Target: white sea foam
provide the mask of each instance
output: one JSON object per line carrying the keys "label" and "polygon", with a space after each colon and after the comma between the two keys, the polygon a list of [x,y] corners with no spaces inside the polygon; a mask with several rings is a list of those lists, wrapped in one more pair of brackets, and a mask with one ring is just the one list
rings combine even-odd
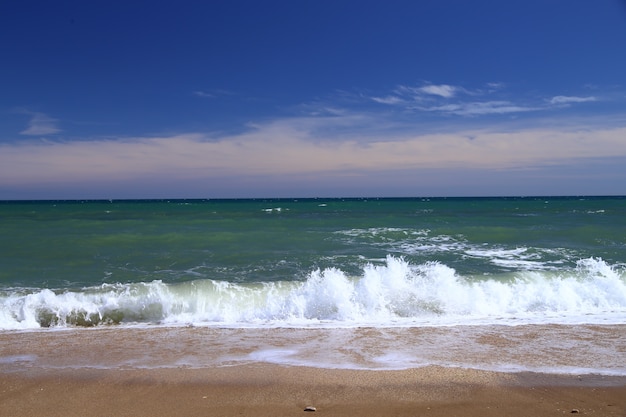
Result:
{"label": "white sea foam", "polygon": [[[281,207],[273,207],[275,208],[271,208],[263,209],[264,212],[271,213],[275,212],[279,213],[282,212],[283,208]],[[287,210],[289,210],[288,208]]]}
{"label": "white sea foam", "polygon": [[465,250],[465,253],[471,257],[488,259],[493,264],[508,268],[513,268],[521,270],[556,270],[556,266],[543,260],[541,255],[535,250],[534,252],[525,247],[521,247],[513,249],[489,248],[476,248]]}
{"label": "white sea foam", "polygon": [[624,272],[599,259],[590,258],[579,261],[576,269],[553,271],[529,271],[490,276],[470,277],[460,276],[451,268],[436,261],[413,266],[402,259],[389,256],[384,265],[367,265],[359,276],[353,277],[336,268],[312,271],[305,281],[291,281],[241,284],[203,279],[184,283],[168,284],[159,281],[131,284],[104,285],[81,290],[56,292],[49,289],[25,290],[5,290],[0,293],[0,329],[31,329],[46,326],[64,327],[115,324],[142,324],[250,327],[287,327],[428,326],[476,324],[570,323],[623,323],[626,319],[626,282]]}
{"label": "white sea foam", "polygon": [[382,228],[368,228],[344,230],[334,233],[350,244],[359,244],[366,242],[369,246],[379,248],[388,252],[410,256],[454,256],[486,262],[501,268],[513,270],[558,270],[564,261],[575,261],[580,256],[574,251],[563,248],[531,248],[522,246],[514,248],[484,243],[469,242],[463,235],[432,234],[430,229]]}

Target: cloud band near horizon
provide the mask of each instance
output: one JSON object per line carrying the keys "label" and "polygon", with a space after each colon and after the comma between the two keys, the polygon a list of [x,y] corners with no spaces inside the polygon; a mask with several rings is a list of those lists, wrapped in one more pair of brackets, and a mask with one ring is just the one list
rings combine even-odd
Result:
{"label": "cloud band near horizon", "polygon": [[31,141],[0,144],[0,185],[11,186],[72,181],[109,180],[136,180],[143,177],[162,177],[169,180],[239,175],[291,175],[325,173],[374,173],[378,171],[437,169],[463,169],[497,171],[527,167],[565,164],[578,159],[626,156],[626,126],[604,129],[569,131],[536,128],[512,132],[476,130],[431,134],[399,134],[393,137],[370,137],[366,140],[325,138],[312,134],[316,124],[324,124],[324,118],[302,120],[301,127],[291,123],[274,122],[258,126],[243,134],[217,138],[204,134],[186,134],[170,136],[61,142],[45,141]]}

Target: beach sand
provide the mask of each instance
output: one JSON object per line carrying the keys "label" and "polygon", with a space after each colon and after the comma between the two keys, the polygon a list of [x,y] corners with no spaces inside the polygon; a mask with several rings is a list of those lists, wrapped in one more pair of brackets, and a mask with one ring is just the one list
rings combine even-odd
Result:
{"label": "beach sand", "polygon": [[[292,416],[305,415],[342,416],[462,416],[466,417],[587,415],[626,417],[626,376],[575,375],[523,372],[496,372],[457,366],[425,366],[402,370],[335,369],[331,366],[315,366],[316,361],[324,362],[324,356],[342,357],[356,363],[364,353],[382,355],[388,347],[383,342],[390,338],[414,345],[416,353],[434,343],[442,349],[442,356],[470,354],[468,327],[460,335],[456,329],[409,329],[384,332],[379,329],[307,330],[287,329],[135,328],[96,328],[72,331],[0,332],[0,417],[145,416]],[[575,353],[573,344],[569,350],[557,349],[553,354],[568,360],[566,364],[592,354],[599,362],[621,362],[624,328],[620,326],[590,331],[582,328],[544,327],[484,328],[474,336],[489,355],[501,354],[499,359],[519,361],[516,355],[534,355],[522,345],[538,346],[538,334],[548,334],[555,340],[580,334],[604,340],[607,346]],[[308,346],[303,353],[311,356],[307,366],[275,362],[276,355],[290,355],[297,343]],[[548,360],[549,352],[540,348],[533,361]],[[316,407],[316,412],[304,412],[308,406]],[[575,339],[577,345],[584,345],[584,340]]]}
{"label": "beach sand", "polygon": [[[85,416],[291,416],[306,415],[343,416],[369,415],[374,416],[510,416],[554,416],[563,415],[626,416],[626,378],[599,376],[563,376],[523,373],[498,373],[457,368],[428,367],[401,371],[373,371],[335,370],[256,363],[236,366],[201,369],[99,370],[41,370],[37,372],[12,372],[0,374],[0,416],[60,417]],[[308,406],[316,407],[316,412],[303,411]]]}

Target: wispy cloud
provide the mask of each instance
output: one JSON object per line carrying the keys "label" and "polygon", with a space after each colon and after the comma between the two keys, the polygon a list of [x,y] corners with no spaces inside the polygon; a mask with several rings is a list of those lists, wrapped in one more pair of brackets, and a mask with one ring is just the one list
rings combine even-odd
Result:
{"label": "wispy cloud", "polygon": [[464,102],[456,104],[449,104],[440,106],[426,107],[420,107],[421,110],[434,112],[438,112],[463,116],[475,116],[497,114],[501,114],[525,112],[538,110],[540,108],[516,105],[507,101],[487,101],[485,102]]}
{"label": "wispy cloud", "polygon": [[238,94],[237,93],[227,90],[220,89],[216,89],[214,90],[209,91],[201,90],[196,90],[192,92],[192,95],[202,98],[207,98],[211,99],[224,96],[235,96]]}
{"label": "wispy cloud", "polygon": [[[458,85],[426,83],[420,86],[399,85],[394,89],[394,93],[403,96],[408,95],[417,100],[450,99],[461,96],[479,96],[485,94],[484,89],[471,89]],[[490,90],[494,91],[498,89],[493,87],[487,86]]]}
{"label": "wispy cloud", "polygon": [[197,97],[206,98],[215,98],[216,96],[215,94],[206,92],[204,91],[194,91],[192,94]]}
{"label": "wispy cloud", "polygon": [[[572,130],[535,128],[511,132],[479,129],[430,134],[418,133],[419,129],[365,138],[341,137],[324,129],[330,124],[343,124],[348,128],[368,123],[365,115],[345,117],[326,117],[282,119],[254,126],[245,133],[218,138],[203,134],[188,134],[171,136],[66,142],[25,142],[0,144],[0,185],[35,184],[81,180],[85,182],[99,180],[138,181],[142,178],[176,180],[238,176],[290,176],[326,174],[330,173],[372,175],[380,171],[435,169],[470,169],[497,170],[565,163],[579,158],[626,157],[626,128]],[[492,105],[486,111],[506,108],[505,104]]]}
{"label": "wispy cloud", "polygon": [[392,95],[388,95],[384,97],[371,97],[371,100],[375,101],[375,102],[383,104],[394,105],[406,103],[407,102],[403,99],[397,96]]}
{"label": "wispy cloud", "polygon": [[506,92],[507,85],[501,82],[490,82],[481,86],[470,88],[457,85],[445,84],[432,84],[428,83],[420,86],[399,85],[391,93],[368,97],[370,101],[395,108],[399,108],[404,111],[438,113],[447,115],[468,116],[473,117],[480,116],[541,111],[562,108],[581,103],[601,101],[597,96],[571,96],[559,95],[548,98],[534,98],[522,98]]}
{"label": "wispy cloud", "polygon": [[506,87],[506,84],[502,82],[490,82],[486,83],[486,85],[487,89],[488,87],[489,92],[492,92],[500,90]]}
{"label": "wispy cloud", "polygon": [[[312,184],[335,185],[334,178],[343,178],[346,189],[359,184],[364,189],[383,172],[391,179],[395,176],[416,178],[426,170],[461,173],[479,172],[488,177],[494,171],[574,165],[581,161],[603,161],[607,158],[626,158],[626,121],[621,117],[607,124],[607,119],[574,120],[559,116],[578,103],[601,101],[601,93],[591,96],[555,95],[540,97],[528,94],[515,97],[500,82],[471,89],[450,84],[401,86],[377,95],[359,93],[297,107],[298,117],[285,117],[249,124],[243,133],[218,136],[201,132],[165,136],[108,138],[70,141],[30,140],[0,143],[0,186],[5,188],[42,187],[48,184],[81,184],[88,189],[90,182],[123,184],[130,187],[161,183],[180,184],[225,183],[221,179],[237,178],[257,184],[283,182],[293,184],[304,177]],[[32,119],[23,135],[41,135],[59,132],[56,120],[42,113],[21,111]],[[513,114],[532,113],[518,123],[510,121]],[[481,117],[490,115],[489,123],[481,123]],[[441,124],[440,114],[447,121]]]}
{"label": "wispy cloud", "polygon": [[459,90],[459,87],[457,87],[445,84],[440,85],[427,85],[416,90],[422,93],[432,95],[439,96],[445,98],[451,98],[455,96]]}
{"label": "wispy cloud", "polygon": [[557,104],[555,105],[564,104],[579,103],[590,102],[594,102],[599,100],[593,96],[584,97],[570,96],[564,96],[560,95],[552,97],[549,101],[550,104]]}
{"label": "wispy cloud", "polygon": [[43,113],[27,111],[25,110],[20,112],[31,116],[31,118],[26,129],[20,132],[21,135],[39,136],[56,134],[62,130],[57,127],[58,120],[50,117]]}
{"label": "wispy cloud", "polygon": [[[433,84],[427,83],[421,86],[399,85],[390,93],[377,96],[368,97],[373,101],[381,104],[394,105],[407,105],[411,103],[422,102],[429,102],[431,103],[441,101],[447,102],[453,99],[457,100],[463,96],[477,96],[484,95],[485,91],[482,89],[471,90],[461,86],[446,84]],[[486,86],[491,93],[503,87],[501,83],[491,83]]]}

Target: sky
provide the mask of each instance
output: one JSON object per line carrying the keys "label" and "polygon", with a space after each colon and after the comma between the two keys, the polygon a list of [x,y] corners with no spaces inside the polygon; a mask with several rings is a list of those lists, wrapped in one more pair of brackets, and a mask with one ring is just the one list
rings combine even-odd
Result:
{"label": "sky", "polygon": [[63,1],[0,1],[0,199],[252,198],[592,195],[626,195],[626,0],[465,0],[381,1],[361,0]]}

